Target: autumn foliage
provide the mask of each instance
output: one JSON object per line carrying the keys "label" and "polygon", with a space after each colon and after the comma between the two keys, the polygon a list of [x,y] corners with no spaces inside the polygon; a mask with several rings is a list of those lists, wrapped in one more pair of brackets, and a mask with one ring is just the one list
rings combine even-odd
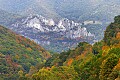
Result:
{"label": "autumn foliage", "polygon": [[2,76],[0,76],[0,79],[8,78],[11,79],[16,79],[18,75],[19,79],[20,80],[120,80],[120,16],[116,16],[115,19],[114,23],[111,23],[107,28],[104,35],[104,39],[92,45],[86,42],[80,42],[74,49],[70,49],[67,51],[63,52],[59,54],[52,54],[52,56],[46,51],[41,47],[32,41],[32,42],[28,39],[26,39],[23,37],[10,32],[6,28],[0,27],[0,38],[0,44],[3,46],[0,46],[0,58],[1,62],[0,69],[0,74],[2,74]]}

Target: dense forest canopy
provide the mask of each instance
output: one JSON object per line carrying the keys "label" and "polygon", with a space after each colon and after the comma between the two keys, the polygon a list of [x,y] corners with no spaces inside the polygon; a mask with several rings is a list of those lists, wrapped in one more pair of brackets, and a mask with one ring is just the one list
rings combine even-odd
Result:
{"label": "dense forest canopy", "polygon": [[[30,69],[30,67],[37,65],[43,64],[50,56],[50,53],[48,52],[43,48],[35,43],[35,42],[25,38],[24,37],[17,34],[16,34],[10,30],[9,30],[4,27],[0,26],[0,72],[1,76],[0,74],[0,80],[1,78],[8,79],[16,79],[18,75],[17,73],[20,71],[25,71],[23,72],[28,73]],[[5,76],[7,77],[4,77]]]}

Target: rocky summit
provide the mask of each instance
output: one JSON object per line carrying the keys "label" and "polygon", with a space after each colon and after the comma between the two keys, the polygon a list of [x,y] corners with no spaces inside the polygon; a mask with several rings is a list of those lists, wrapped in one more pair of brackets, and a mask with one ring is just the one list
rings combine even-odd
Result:
{"label": "rocky summit", "polygon": [[[31,39],[42,45],[49,50],[49,47],[47,46],[53,46],[57,45],[59,46],[61,45],[60,53],[63,50],[67,50],[63,48],[68,44],[67,47],[73,46],[73,41],[78,41],[82,40],[89,41],[91,43],[93,43],[93,38],[94,40],[95,35],[87,31],[88,30],[84,27],[81,27],[82,24],[81,23],[77,23],[73,21],[66,18],[64,18],[60,20],[57,22],[56,22],[52,19],[48,19],[40,15],[28,15],[30,16],[20,18],[14,23],[11,24],[10,29],[11,29],[20,34],[22,34],[22,35]],[[74,45],[78,43],[77,42],[75,43],[74,44]],[[61,44],[62,42],[62,46]],[[65,45],[63,45],[64,43]]]}

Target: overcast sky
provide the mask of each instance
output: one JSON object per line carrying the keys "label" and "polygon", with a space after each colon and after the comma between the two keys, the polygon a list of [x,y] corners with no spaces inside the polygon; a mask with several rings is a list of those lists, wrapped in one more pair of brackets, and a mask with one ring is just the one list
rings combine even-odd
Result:
{"label": "overcast sky", "polygon": [[33,0],[0,0],[0,8],[8,11],[12,11],[17,10],[15,11],[23,9],[32,3]]}
{"label": "overcast sky", "polygon": [[[84,6],[84,4],[92,5],[94,5],[98,4],[102,2],[104,3],[104,1],[110,2],[111,1],[116,2],[120,2],[120,0],[0,0],[0,9],[6,10],[6,11],[10,12],[14,12],[26,10],[26,9],[31,8],[37,5],[38,6],[45,8],[50,9],[48,8],[52,6],[47,6],[47,4],[52,5],[55,7],[57,7],[57,5],[54,6],[54,3],[59,5],[59,3],[62,3],[64,5],[65,2],[65,5],[68,5],[64,7],[66,7],[70,5],[73,6],[73,3],[76,2],[75,4],[77,4],[77,6],[73,7],[77,9],[81,7],[80,5],[82,5],[85,7],[87,5]],[[40,7],[36,7],[38,8]]]}

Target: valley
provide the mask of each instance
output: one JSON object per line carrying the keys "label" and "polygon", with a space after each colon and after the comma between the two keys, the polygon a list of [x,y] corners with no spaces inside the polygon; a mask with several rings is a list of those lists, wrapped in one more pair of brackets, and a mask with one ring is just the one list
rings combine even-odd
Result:
{"label": "valley", "polygon": [[120,80],[120,0],[0,0],[0,80]]}

